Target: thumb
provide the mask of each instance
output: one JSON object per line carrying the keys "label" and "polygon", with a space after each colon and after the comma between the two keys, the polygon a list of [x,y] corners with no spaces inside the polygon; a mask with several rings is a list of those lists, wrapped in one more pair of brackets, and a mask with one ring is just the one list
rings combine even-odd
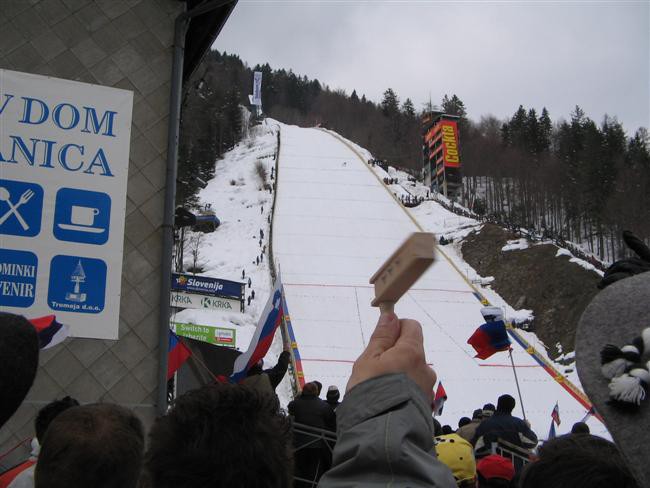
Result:
{"label": "thumb", "polygon": [[370,339],[365,351],[369,355],[374,357],[381,354],[393,346],[396,342],[400,334],[400,322],[394,313],[382,313],[379,318],[377,325]]}

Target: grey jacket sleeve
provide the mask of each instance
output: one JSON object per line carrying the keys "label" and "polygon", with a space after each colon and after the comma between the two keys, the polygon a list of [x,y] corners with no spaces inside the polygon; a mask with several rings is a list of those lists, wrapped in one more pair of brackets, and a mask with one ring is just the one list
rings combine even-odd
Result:
{"label": "grey jacket sleeve", "polygon": [[333,466],[320,480],[318,488],[352,488],[356,487],[373,488],[387,487],[432,488],[455,488],[456,484],[450,470],[436,459],[433,443],[433,425],[430,407],[418,386],[404,374],[390,374],[368,380],[356,386],[346,394],[343,402],[337,409],[337,443],[333,453]]}

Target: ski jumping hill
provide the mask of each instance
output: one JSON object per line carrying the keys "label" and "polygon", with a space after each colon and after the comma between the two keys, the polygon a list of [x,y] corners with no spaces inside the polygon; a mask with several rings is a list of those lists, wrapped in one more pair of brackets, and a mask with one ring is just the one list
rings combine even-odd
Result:
{"label": "ski jumping hill", "polygon": [[[370,307],[374,289],[367,281],[390,254],[413,232],[420,230],[441,231],[449,219],[460,223],[460,218],[433,202],[425,202],[411,212],[394,199],[393,190],[382,183],[381,170],[366,165],[367,153],[332,133],[321,129],[280,125],[281,132],[273,231],[274,257],[284,285],[291,323],[300,355],[305,381],[319,380],[325,387],[336,384],[343,393],[354,361],[366,345],[378,319],[378,309]],[[480,312],[482,305],[475,290],[464,274],[469,268],[451,246],[445,246],[432,267],[396,305],[398,317],[417,319],[423,327],[427,360],[434,367],[449,396],[439,421],[456,427],[458,419],[489,402],[495,404],[499,395],[509,393],[518,400],[514,415],[523,416],[508,354],[501,352],[484,361],[474,358],[475,351],[465,342],[483,321]],[[527,417],[540,438],[546,438],[554,405],[559,404],[562,421],[557,434],[568,432],[574,422],[581,420],[588,411],[564,386],[562,376],[554,377],[519,343],[513,340],[513,356]],[[602,423],[593,416],[588,422],[593,433],[609,437]],[[507,307],[490,289],[484,295],[495,305],[503,305],[510,316],[517,312]]]}

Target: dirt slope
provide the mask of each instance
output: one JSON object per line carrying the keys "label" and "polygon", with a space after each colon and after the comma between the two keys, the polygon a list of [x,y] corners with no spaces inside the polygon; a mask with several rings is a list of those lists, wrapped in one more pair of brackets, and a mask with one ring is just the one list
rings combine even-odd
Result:
{"label": "dirt slope", "polygon": [[600,279],[597,274],[569,261],[569,256],[555,257],[558,247],[549,244],[535,245],[524,250],[502,251],[508,240],[518,238],[500,227],[492,224],[486,224],[479,233],[471,233],[462,244],[462,253],[465,260],[483,277],[491,276],[495,278],[492,287],[512,306],[517,309],[532,309],[535,317],[531,327],[549,348],[549,354],[554,358],[558,356],[559,352],[555,345],[560,342],[564,352],[573,351],[575,331],[581,314],[598,291],[596,285]]}

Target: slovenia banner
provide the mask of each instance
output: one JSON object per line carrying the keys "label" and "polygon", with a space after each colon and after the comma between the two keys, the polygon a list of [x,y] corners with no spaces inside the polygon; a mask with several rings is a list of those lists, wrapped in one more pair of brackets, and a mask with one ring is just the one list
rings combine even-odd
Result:
{"label": "slovenia banner", "polygon": [[246,352],[240,355],[235,361],[230,381],[237,384],[246,378],[248,370],[266,355],[272,342],[275,332],[280,324],[284,313],[282,303],[283,290],[280,277],[278,274],[274,288],[259,320],[257,327]]}

